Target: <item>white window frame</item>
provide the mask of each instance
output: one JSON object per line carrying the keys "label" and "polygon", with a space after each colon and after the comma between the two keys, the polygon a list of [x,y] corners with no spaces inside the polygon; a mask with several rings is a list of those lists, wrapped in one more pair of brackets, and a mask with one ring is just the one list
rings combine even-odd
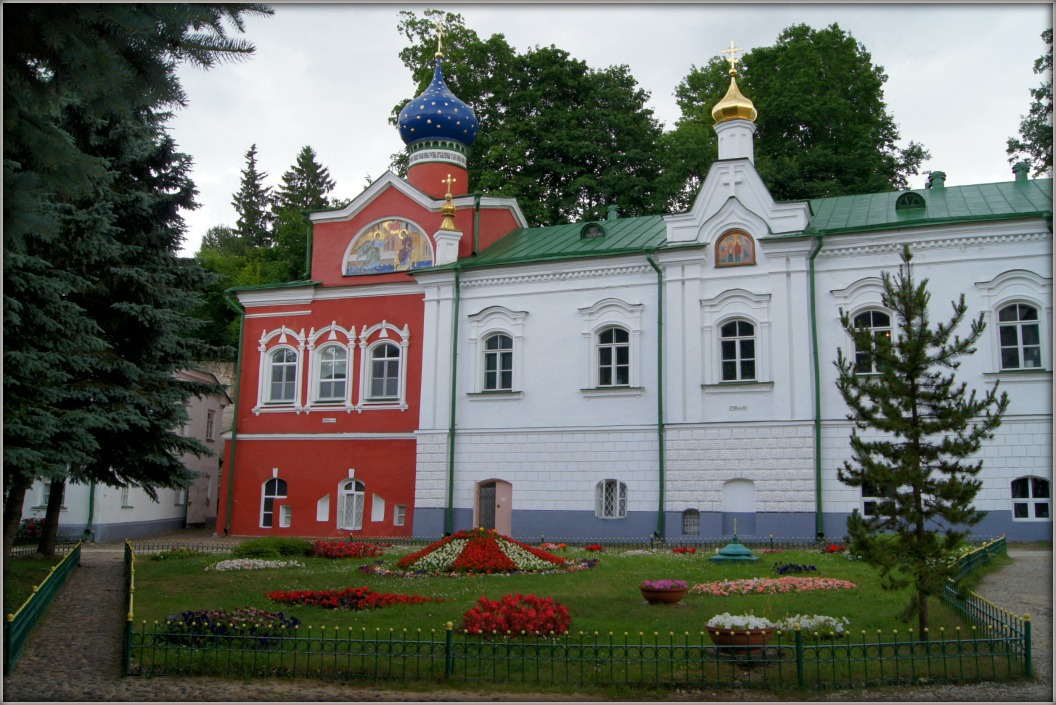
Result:
{"label": "white window frame", "polygon": [[[259,518],[259,524],[260,528],[275,528],[275,522],[276,508],[279,499],[288,499],[288,485],[286,481],[276,475],[261,484],[261,500]],[[268,493],[269,487],[267,487],[274,482],[274,490],[272,494]],[[272,500],[270,511],[266,510],[268,498]],[[266,515],[271,520],[269,524],[265,524],[265,519]]]}
{"label": "white window frame", "polygon": [[[610,478],[598,482],[596,486],[595,507],[595,517],[603,519],[625,519],[627,515],[628,496],[627,485],[619,480]],[[610,490],[615,493],[614,505],[610,510],[607,499]]]}
{"label": "white window frame", "polygon": [[[360,353],[359,398],[357,409],[397,409],[404,411],[408,408],[407,399],[407,381],[408,351],[410,340],[409,326],[397,327],[383,320],[381,323],[364,329],[359,338]],[[373,356],[376,349],[386,343],[396,346],[398,353],[397,362],[398,366],[397,379],[397,394],[391,398],[373,398],[371,392],[374,380],[373,369]]]}
{"label": "white window frame", "polygon": [[[1022,375],[1035,375],[1043,371],[1052,372],[1052,280],[1027,270],[1016,269],[1003,272],[989,281],[977,282],[975,286],[981,293],[982,304],[978,311],[986,317],[989,345],[980,345],[979,350],[985,367],[991,374],[1005,376]],[[1038,313],[1039,333],[1041,344],[1041,368],[1002,369],[1001,361],[1000,327],[999,312],[1012,304],[1024,304],[1035,308]]]}
{"label": "white window frame", "polygon": [[[258,400],[253,410],[255,414],[279,412],[291,412],[300,413],[303,409],[303,377],[305,354],[305,337],[303,329],[298,333],[285,326],[270,332],[263,331],[258,346],[259,355]],[[294,372],[294,395],[292,400],[273,400],[271,394],[272,358],[275,352],[282,349],[293,351],[296,356]]]}
{"label": "white window frame", "polygon": [[188,492],[188,488],[176,488],[174,491],[174,506],[184,506],[187,504]]}
{"label": "white window frame", "polygon": [[[473,361],[472,384],[471,393],[486,398],[517,398],[523,395],[523,365],[524,331],[527,312],[511,310],[501,306],[491,306],[469,316],[468,356]],[[486,365],[485,358],[487,354],[486,345],[488,339],[499,334],[508,336],[512,342],[512,383],[509,389],[490,390],[485,388]]]}
{"label": "white window frame", "polygon": [[[365,507],[365,485],[362,481],[351,478],[341,482],[338,487],[337,495],[338,499],[337,516],[337,529],[346,531],[362,530],[363,518]],[[346,498],[351,498],[351,509],[346,501]],[[347,516],[350,510],[353,516]]]}
{"label": "white window frame", "polygon": [[[582,391],[587,397],[598,394],[607,396],[628,394],[638,396],[642,393],[641,376],[642,315],[645,308],[643,304],[632,304],[613,297],[599,301],[591,307],[578,309],[584,324],[581,332],[586,350],[584,357],[588,366],[584,378],[586,383]],[[600,334],[609,328],[621,328],[628,333],[629,359],[628,384],[601,386],[601,375]]]}
{"label": "white window frame", "polygon": [[406,504],[399,504],[394,505],[393,526],[404,526],[406,519]]}
{"label": "white window frame", "polygon": [[206,417],[205,440],[211,442],[215,441],[215,424],[216,412],[212,409],[208,409],[206,413]]}
{"label": "white window frame", "polygon": [[[996,310],[993,320],[998,340],[998,366],[1001,372],[1039,371],[1043,369],[1043,356],[1044,346],[1041,336],[1042,327],[1041,312],[1037,306],[1032,303],[1017,300],[1004,304]],[[1016,359],[1017,365],[1006,367],[1004,357],[1005,350],[1011,347],[1004,344],[1004,330],[1010,328],[1016,330]],[[1028,326],[1036,328],[1037,343],[1029,346],[1024,342],[1023,330]],[[1027,348],[1037,348],[1037,364],[1033,366],[1025,366]],[[1032,310],[1035,316],[1034,320],[1017,318],[1021,308],[1028,308]],[[1005,311],[1016,308],[1017,319],[1009,321],[1002,320],[1002,315]]]}
{"label": "white window frame", "polygon": [[[347,329],[333,322],[317,331],[313,328],[309,333],[306,346],[309,357],[308,401],[305,408],[309,414],[313,407],[324,407],[328,410],[332,410],[336,407],[350,413],[355,407],[352,401],[352,394],[356,330],[354,326]],[[341,349],[345,354],[345,393],[339,397],[331,397],[325,398],[321,396],[322,369],[325,362],[324,357],[328,349]]]}
{"label": "white window frame", "polygon": [[[743,385],[738,389],[751,388],[768,389],[772,383],[770,359],[770,294],[755,293],[742,289],[730,289],[713,298],[701,300],[701,345],[703,386],[716,388]],[[722,371],[722,326],[737,319],[753,325],[755,341],[755,379],[740,381],[724,381]]]}
{"label": "white window frame", "polygon": [[292,524],[292,506],[289,504],[279,505],[279,528],[289,528]]}
{"label": "white window frame", "polygon": [[[40,506],[46,508],[50,499],[51,482],[46,480],[41,482],[41,499]],[[60,505],[60,511],[65,511],[67,508],[65,504],[65,492],[68,482],[63,485],[63,496]]]}
{"label": "white window frame", "polygon": [[132,506],[130,502],[130,488],[127,484],[121,487],[120,497],[119,501],[122,508],[131,508]]}
{"label": "white window frame", "polygon": [[[719,342],[718,354],[720,365],[720,381],[727,384],[734,383],[754,382],[758,381],[759,371],[759,344],[756,326],[752,320],[739,316],[718,322]],[[734,378],[726,379],[725,369],[726,363],[734,363]],[[742,375],[743,364],[749,360],[752,364],[752,376]],[[744,354],[744,345],[745,341],[751,341],[753,354],[750,358]],[[734,353],[728,360],[725,354],[726,343],[733,343]],[[725,335],[723,331],[728,326],[736,326],[736,330],[733,335]],[[740,326],[747,326],[751,329],[747,334],[742,330]]]}
{"label": "white window frame", "polygon": [[[888,320],[888,326],[878,326],[874,325],[866,326],[870,331],[874,340],[878,332],[886,331],[890,341],[894,342],[896,334],[894,316],[891,311],[879,306],[866,306],[855,311],[848,317],[853,325],[859,317],[869,314],[871,318],[878,314],[886,316]],[[862,355],[869,355],[870,366],[868,371],[863,371],[859,369],[860,362],[858,349],[854,342],[854,338],[850,337],[850,349],[853,353],[854,363],[853,367],[855,375],[863,376],[879,374],[875,362],[875,358],[872,354],[864,351]]]}
{"label": "white window frame", "polygon": [[[699,510],[694,508],[687,508],[682,513],[682,535],[693,536],[700,535],[701,531],[701,515]],[[692,529],[692,528],[695,523],[695,531],[686,529]]]}
{"label": "white window frame", "polygon": [[[1014,494],[1012,488],[1016,482],[1025,481],[1028,491],[1028,497],[1011,497],[1012,508],[1011,513],[1013,522],[1052,522],[1052,479],[1034,475],[1029,475],[1016,478],[1009,483],[1010,494]],[[1047,497],[1035,496],[1035,481],[1040,481],[1047,484]],[[1016,505],[1025,505],[1027,509],[1027,517],[1016,517]],[[1038,505],[1045,505],[1047,516],[1043,517],[1036,516]]]}

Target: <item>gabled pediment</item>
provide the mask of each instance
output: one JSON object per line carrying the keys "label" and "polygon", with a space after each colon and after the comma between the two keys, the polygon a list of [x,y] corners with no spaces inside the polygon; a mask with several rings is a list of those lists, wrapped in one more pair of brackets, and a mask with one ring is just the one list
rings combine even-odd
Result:
{"label": "gabled pediment", "polygon": [[757,237],[774,234],[794,233],[804,230],[809,222],[809,207],[807,202],[775,202],[750,160],[746,159],[719,160],[713,164],[691,208],[687,213],[665,216],[668,230],[668,243],[712,243],[717,235],[731,228],[742,228]]}

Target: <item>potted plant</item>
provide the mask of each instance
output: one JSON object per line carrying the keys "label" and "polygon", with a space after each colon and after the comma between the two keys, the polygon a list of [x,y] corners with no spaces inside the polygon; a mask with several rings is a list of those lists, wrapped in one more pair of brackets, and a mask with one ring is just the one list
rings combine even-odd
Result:
{"label": "potted plant", "polygon": [[706,623],[706,628],[713,643],[721,647],[729,647],[733,646],[750,647],[751,653],[759,650],[769,642],[776,627],[774,623],[764,617],[758,617],[751,614],[733,615],[729,613],[724,613],[713,617]]}
{"label": "potted plant", "polygon": [[684,597],[688,589],[686,581],[682,580],[647,580],[640,584],[639,588],[644,599],[650,604],[676,604]]}

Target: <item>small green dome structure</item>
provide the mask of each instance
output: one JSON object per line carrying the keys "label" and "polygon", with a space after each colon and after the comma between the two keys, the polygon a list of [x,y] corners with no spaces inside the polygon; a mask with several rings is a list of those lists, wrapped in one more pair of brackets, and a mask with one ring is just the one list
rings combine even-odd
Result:
{"label": "small green dome structure", "polygon": [[709,558],[710,561],[718,563],[727,562],[754,562],[760,560],[752,551],[738,541],[736,530],[736,520],[734,520],[734,531],[733,540],[723,548],[718,551],[718,554]]}

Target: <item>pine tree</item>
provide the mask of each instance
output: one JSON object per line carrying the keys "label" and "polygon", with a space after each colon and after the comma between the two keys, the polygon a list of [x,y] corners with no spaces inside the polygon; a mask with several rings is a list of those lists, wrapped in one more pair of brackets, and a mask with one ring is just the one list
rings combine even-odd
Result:
{"label": "pine tree", "polygon": [[298,155],[295,164],[282,175],[282,182],[274,198],[273,213],[277,219],[286,210],[316,210],[328,208],[330,204],[328,195],[335,187],[335,183],[331,178],[328,169],[317,162],[314,150],[309,146],[304,146]]}
{"label": "pine tree", "polygon": [[[837,471],[840,481],[878,498],[873,515],[865,518],[855,511],[847,521],[851,547],[880,570],[882,588],[895,591],[911,585],[912,599],[900,617],[907,621],[916,614],[922,638],[927,639],[928,598],[940,593],[956,569],[951,552],[985,514],[971,505],[981,486],[982,460],[969,461],[1000,424],[1009,399],[994,386],[980,397],[954,380],[962,357],[973,354],[986,325],[982,315],[971,323],[967,337],[954,334],[967,312],[963,293],[954,304],[950,322],[930,325],[928,279],[915,283],[909,247],[905,246],[897,276],[883,271],[882,305],[893,313],[897,322],[895,338],[875,337],[869,328],[856,328],[848,314],[841,314],[842,326],[852,337],[857,355],[846,356],[839,349],[836,364],[839,371],[838,388],[850,411],[848,418],[854,425],[850,441],[853,457]],[[871,357],[876,374],[859,373],[862,352]]]}
{"label": "pine tree", "polygon": [[257,170],[257,154],[256,143],[246,152],[246,165],[242,171],[239,191],[235,194],[232,204],[238,215],[235,231],[249,245],[255,247],[267,247],[273,244],[271,228],[274,217],[271,211],[272,200],[271,187],[263,185],[268,175]]}
{"label": "pine tree", "polygon": [[198,358],[201,350],[187,334],[193,324],[187,315],[207,277],[201,269],[177,257],[184,227],[179,210],[194,207],[189,157],[179,153],[163,127],[169,109],[186,101],[175,71],[181,61],[205,68],[252,53],[251,44],[227,36],[228,24],[241,33],[247,15],[271,15],[271,9],[260,5],[91,4],[56,7],[30,4],[5,6],[4,86],[4,392],[5,563],[20,519],[25,493],[35,480],[95,480],[109,484],[135,483],[154,493],[156,487],[177,487],[188,479],[178,455],[202,449],[175,433],[185,417],[184,404],[190,396],[212,390],[175,382],[172,374]]}

